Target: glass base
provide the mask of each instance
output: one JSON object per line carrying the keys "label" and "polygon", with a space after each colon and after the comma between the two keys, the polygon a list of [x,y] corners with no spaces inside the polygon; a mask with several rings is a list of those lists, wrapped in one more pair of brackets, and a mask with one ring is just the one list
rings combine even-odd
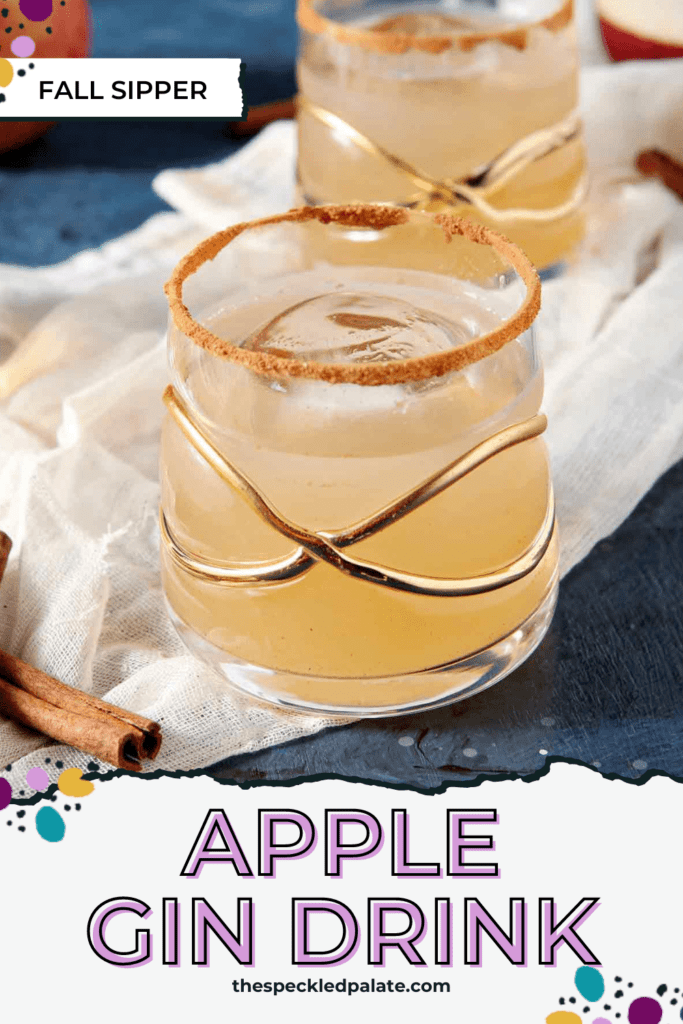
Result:
{"label": "glass base", "polygon": [[[401,676],[367,680],[369,689],[373,682],[412,682],[416,691],[423,690],[426,696],[404,704],[372,706],[348,706],[340,704],[311,702],[295,697],[298,681],[302,690],[312,683],[311,677],[293,674],[248,663],[211,644],[178,617],[167,601],[169,615],[181,638],[192,653],[219,672],[231,685],[255,698],[291,711],[314,714],[336,715],[347,718],[388,717],[428,710],[463,700],[492,686],[508,675],[532,654],[544,637],[550,625],[557,602],[558,578],[556,574],[544,600],[534,613],[512,632],[485,649],[450,663]],[[343,680],[335,677],[315,677],[316,685],[333,694]]]}

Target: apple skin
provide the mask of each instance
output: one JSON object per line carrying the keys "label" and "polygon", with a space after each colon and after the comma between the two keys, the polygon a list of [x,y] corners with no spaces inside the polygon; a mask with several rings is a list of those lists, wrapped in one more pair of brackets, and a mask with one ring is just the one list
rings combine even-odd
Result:
{"label": "apple skin", "polygon": [[[71,58],[88,57],[91,51],[92,31],[91,13],[88,0],[68,0],[62,8],[59,0],[54,0],[52,15],[43,22],[32,22],[22,15],[19,8],[19,0],[2,0],[1,7],[9,9],[9,14],[2,24],[17,29],[19,23],[25,24],[24,33],[36,41],[35,57],[66,57]],[[20,122],[16,121],[0,121],[0,153],[19,147],[38,138],[53,126],[55,122],[45,121]],[[11,58],[12,54],[3,32],[0,56]],[[47,26],[52,27],[52,33],[48,35],[45,30]]]}
{"label": "apple skin", "polygon": [[611,58],[615,61],[619,61],[639,59],[662,59],[679,57],[683,56],[683,45],[679,46],[652,39],[642,37],[618,27],[604,18],[600,17],[600,27],[605,46]]}

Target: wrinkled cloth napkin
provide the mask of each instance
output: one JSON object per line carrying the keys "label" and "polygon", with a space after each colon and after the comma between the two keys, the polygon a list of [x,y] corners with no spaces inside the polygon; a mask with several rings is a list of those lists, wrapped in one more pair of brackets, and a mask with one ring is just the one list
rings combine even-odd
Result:
{"label": "wrinkled cloth napkin", "polygon": [[[199,239],[231,222],[288,208],[292,199],[295,135],[291,122],[273,124],[235,156],[208,168],[161,173],[154,186],[176,211],[155,216],[135,232],[57,266],[40,269],[0,267],[0,479],[0,527],[13,537],[14,549],[0,592],[0,646],[59,678],[162,723],[164,741],[160,755],[146,770],[197,769],[233,755],[314,733],[334,721],[270,710],[228,689],[223,681],[187,653],[165,616],[158,569],[157,449],[167,371],[163,335],[167,307],[160,287],[175,263]],[[539,335],[546,372],[546,409],[561,532],[563,575],[624,520],[658,477],[683,454],[683,205],[658,182],[639,180],[632,167],[635,154],[654,145],[683,160],[683,61],[587,67],[582,74],[583,109],[594,182],[589,207],[589,234],[581,254],[569,272],[545,285]],[[0,719],[0,761],[23,773],[34,764],[87,767],[92,758]],[[583,49],[601,60],[594,36]]]}

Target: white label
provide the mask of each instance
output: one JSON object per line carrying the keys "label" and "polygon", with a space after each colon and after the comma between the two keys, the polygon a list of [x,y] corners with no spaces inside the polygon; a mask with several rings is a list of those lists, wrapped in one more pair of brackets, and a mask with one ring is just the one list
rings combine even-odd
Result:
{"label": "white label", "polygon": [[[20,59],[5,59],[4,64],[11,66],[11,80],[0,89],[4,98],[0,112],[4,120],[20,119],[85,118],[182,118],[240,118],[243,112],[243,97],[239,81],[240,63],[239,58],[177,58],[169,59],[129,58],[62,58]],[[2,79],[5,83],[10,73],[5,65]]]}

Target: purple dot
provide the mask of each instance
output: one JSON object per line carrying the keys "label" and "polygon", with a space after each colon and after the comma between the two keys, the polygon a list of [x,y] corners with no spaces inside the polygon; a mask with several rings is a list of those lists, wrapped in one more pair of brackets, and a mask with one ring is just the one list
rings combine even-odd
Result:
{"label": "purple dot", "polygon": [[26,781],[31,788],[37,791],[43,791],[49,787],[49,776],[42,768],[36,767],[28,770],[26,777]]}
{"label": "purple dot", "polygon": [[31,57],[35,53],[36,46],[35,42],[29,36],[21,36],[14,39],[11,44],[11,50],[14,55],[21,58]]}
{"label": "purple dot", "polygon": [[12,795],[12,788],[9,782],[5,779],[0,779],[0,811],[9,805]]}
{"label": "purple dot", "polygon": [[628,1019],[631,1024],[659,1024],[662,1018],[663,1012],[662,1008],[659,1002],[649,997],[642,997],[635,1000],[630,1004],[628,1012]]}
{"label": "purple dot", "polygon": [[53,9],[53,0],[20,0],[19,7],[20,11],[28,20],[40,22],[45,20],[51,16]]}

